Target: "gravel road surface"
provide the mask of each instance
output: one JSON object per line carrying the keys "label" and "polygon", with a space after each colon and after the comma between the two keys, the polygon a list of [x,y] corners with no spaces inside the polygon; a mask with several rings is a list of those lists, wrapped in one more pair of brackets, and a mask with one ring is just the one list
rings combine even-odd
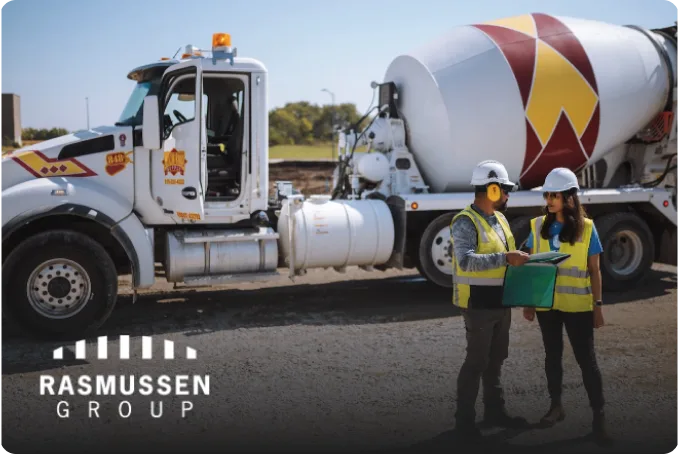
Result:
{"label": "gravel road surface", "polygon": [[[344,274],[328,271],[310,272],[293,284],[284,276],[275,283],[234,285],[228,288],[172,291],[166,283],[144,292],[133,306],[124,286],[117,310],[99,334],[108,337],[108,359],[97,359],[97,337],[88,339],[85,358],[76,359],[74,343],[40,342],[27,338],[6,322],[3,327],[2,446],[10,452],[337,452],[466,452],[453,435],[456,377],[466,352],[462,319],[450,301],[450,291],[433,288],[412,271],[370,272],[351,270]],[[579,370],[567,340],[564,355],[566,420],[552,428],[512,432],[491,428],[482,429],[490,441],[487,449],[499,452],[671,452],[677,445],[677,294],[676,267],[656,265],[648,282],[629,292],[605,294],[605,326],[596,332],[597,351],[604,382],[609,430],[617,442],[611,449],[599,448],[589,438],[591,417]],[[544,354],[537,322],[528,323],[517,309],[513,312],[510,353],[502,374],[509,410],[536,423],[549,406],[543,369]],[[156,379],[164,374],[174,381],[176,375],[209,376],[209,396],[188,382],[188,395],[143,395],[140,387],[131,395],[80,395],[79,376],[109,375]],[[63,376],[71,377],[76,395],[40,395],[41,375],[54,380],[53,392],[68,391]],[[120,335],[130,335],[130,359],[119,359]],[[152,358],[143,359],[142,336],[152,336]],[[174,342],[175,359],[163,359],[164,340]],[[63,359],[53,359],[53,349],[64,346]],[[196,350],[196,359],[186,359],[186,346]],[[98,402],[98,413],[89,413],[89,401]]]}

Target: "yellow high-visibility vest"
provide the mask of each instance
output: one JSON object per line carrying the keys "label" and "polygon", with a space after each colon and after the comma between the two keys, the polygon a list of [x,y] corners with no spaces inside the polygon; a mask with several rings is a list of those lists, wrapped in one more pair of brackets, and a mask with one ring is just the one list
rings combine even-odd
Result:
{"label": "yellow high-visibility vest", "polygon": [[[569,258],[558,265],[553,307],[551,309],[566,312],[584,312],[593,310],[593,298],[590,275],[588,268],[588,253],[590,241],[593,230],[593,220],[585,218],[583,235],[572,245],[567,242],[562,242],[559,248],[560,253],[570,254]],[[546,216],[541,216],[531,220],[531,227],[534,243],[535,253],[550,252],[549,240],[541,237],[540,232]],[[537,307],[538,311],[551,310]]]}
{"label": "yellow high-visibility vest", "polygon": [[[467,308],[471,299],[473,307],[490,307],[501,308],[502,295],[506,266],[499,267],[485,271],[467,272],[461,269],[453,252],[453,303],[458,307]],[[516,250],[515,240],[506,218],[500,212],[495,213],[504,232],[509,250],[501,238],[482,216],[468,206],[454,217],[451,223],[451,227],[455,220],[461,216],[468,216],[475,225],[477,233],[477,247],[475,253],[480,254],[486,254],[504,252]],[[453,240],[451,234],[451,245]]]}

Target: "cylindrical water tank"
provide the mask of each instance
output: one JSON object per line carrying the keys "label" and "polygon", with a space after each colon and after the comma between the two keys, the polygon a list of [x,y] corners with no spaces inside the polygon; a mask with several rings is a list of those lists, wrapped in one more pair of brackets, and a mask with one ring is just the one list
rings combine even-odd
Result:
{"label": "cylindrical water tank", "polygon": [[[356,266],[372,266],[386,263],[392,252],[395,235],[393,220],[388,206],[382,200],[330,200],[328,196],[312,196],[306,201],[286,199],[278,221],[279,243],[284,257],[289,257],[292,251],[295,269]],[[290,216],[293,220],[292,235],[289,225]]]}
{"label": "cylindrical water tank", "polygon": [[[577,171],[635,135],[664,109],[671,86],[676,84],[676,51],[670,41],[654,33],[646,34],[636,29],[588,20],[539,14],[532,14],[481,24],[458,27],[438,40],[412,52],[394,59],[386,71],[384,81],[396,83],[399,113],[406,123],[410,148],[433,193],[469,189],[473,167],[481,160],[496,159],[505,165],[512,180],[526,189],[542,185],[546,174],[555,167],[567,167]],[[663,49],[669,51],[670,65],[666,59]]]}
{"label": "cylindrical water tank", "polygon": [[390,166],[388,159],[383,153],[365,153],[360,155],[356,155],[355,159],[357,162],[356,166],[359,174],[368,181],[376,183],[380,182],[389,176]]}

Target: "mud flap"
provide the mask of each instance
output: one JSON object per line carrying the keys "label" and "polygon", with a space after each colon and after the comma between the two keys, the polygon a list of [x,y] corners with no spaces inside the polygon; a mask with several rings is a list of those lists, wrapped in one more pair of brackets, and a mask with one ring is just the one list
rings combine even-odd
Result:
{"label": "mud flap", "polygon": [[677,228],[663,230],[658,247],[657,262],[673,266],[677,266]]}
{"label": "mud flap", "polygon": [[390,196],[386,202],[391,212],[394,225],[394,245],[391,256],[385,264],[373,266],[375,269],[384,270],[390,268],[402,269],[404,260],[406,241],[406,219],[405,202],[400,196]]}

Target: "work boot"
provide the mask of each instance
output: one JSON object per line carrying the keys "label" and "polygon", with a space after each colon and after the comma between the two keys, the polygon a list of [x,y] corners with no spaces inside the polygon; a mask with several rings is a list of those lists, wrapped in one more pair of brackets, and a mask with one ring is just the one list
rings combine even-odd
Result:
{"label": "work boot", "polygon": [[455,430],[455,434],[458,441],[462,444],[470,444],[479,443],[483,441],[483,436],[481,432],[474,423],[462,423],[464,424],[457,423]]}
{"label": "work boot", "polygon": [[613,440],[608,434],[605,428],[605,416],[603,410],[593,410],[593,432],[594,438],[596,443],[602,446],[609,446],[613,444]]}
{"label": "work boot", "polygon": [[528,425],[527,421],[525,418],[517,416],[510,416],[504,407],[486,407],[484,414],[484,423],[491,426],[509,428],[515,429],[524,427]]}
{"label": "work boot", "polygon": [[544,428],[552,427],[558,422],[565,420],[565,412],[560,402],[552,402],[549,411],[544,415],[540,421],[540,426]]}

